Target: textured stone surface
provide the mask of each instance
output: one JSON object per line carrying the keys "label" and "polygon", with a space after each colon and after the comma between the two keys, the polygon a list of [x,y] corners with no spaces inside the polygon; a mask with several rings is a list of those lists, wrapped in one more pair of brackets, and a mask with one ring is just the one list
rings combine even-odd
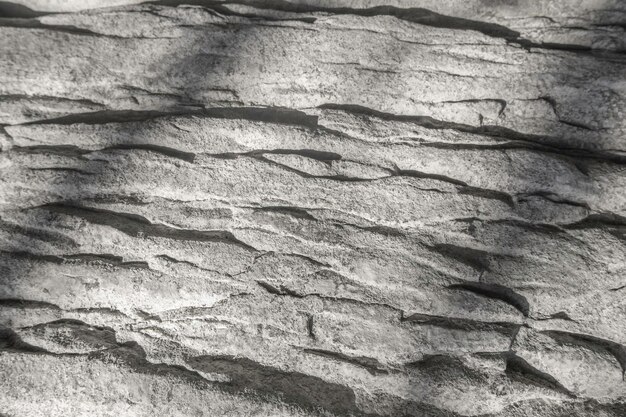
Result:
{"label": "textured stone surface", "polygon": [[0,146],[0,416],[126,415],[286,416],[626,416],[626,219],[626,114],[625,4],[619,1],[455,2],[392,0],[259,1],[137,4],[133,1],[81,2],[26,0],[0,4]]}

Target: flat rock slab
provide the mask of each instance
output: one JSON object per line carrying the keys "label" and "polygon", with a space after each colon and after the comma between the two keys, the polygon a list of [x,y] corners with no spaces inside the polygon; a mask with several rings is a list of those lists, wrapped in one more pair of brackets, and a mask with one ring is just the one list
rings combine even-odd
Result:
{"label": "flat rock slab", "polygon": [[0,416],[128,415],[284,416],[626,416],[626,113],[625,4],[619,1],[455,2],[388,0],[181,2],[23,0],[0,4],[0,289]]}

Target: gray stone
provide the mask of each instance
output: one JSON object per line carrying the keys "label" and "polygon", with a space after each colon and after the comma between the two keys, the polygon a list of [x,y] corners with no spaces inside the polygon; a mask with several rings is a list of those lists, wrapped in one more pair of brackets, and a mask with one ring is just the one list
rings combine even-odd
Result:
{"label": "gray stone", "polygon": [[618,1],[505,1],[309,0],[214,2],[67,1],[21,0],[0,5],[0,206],[0,416],[126,415],[287,416],[626,416],[626,246],[625,3]]}

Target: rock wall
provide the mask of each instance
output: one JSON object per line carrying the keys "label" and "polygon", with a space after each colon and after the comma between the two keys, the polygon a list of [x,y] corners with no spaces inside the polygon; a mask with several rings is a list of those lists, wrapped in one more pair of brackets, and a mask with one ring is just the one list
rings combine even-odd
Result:
{"label": "rock wall", "polygon": [[626,3],[619,1],[250,0],[233,3],[202,1],[177,2],[20,0],[0,3],[0,393],[0,416],[517,416],[622,416],[626,415],[626,58]]}

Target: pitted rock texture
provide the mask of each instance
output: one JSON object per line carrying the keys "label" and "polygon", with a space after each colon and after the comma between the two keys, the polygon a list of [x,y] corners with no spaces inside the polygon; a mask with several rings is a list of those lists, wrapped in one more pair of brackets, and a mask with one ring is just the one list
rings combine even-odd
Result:
{"label": "pitted rock texture", "polygon": [[0,172],[0,415],[7,416],[484,416],[626,416],[626,114],[625,3],[620,1],[484,1],[332,0],[211,2],[67,1],[24,0],[0,4]]}

